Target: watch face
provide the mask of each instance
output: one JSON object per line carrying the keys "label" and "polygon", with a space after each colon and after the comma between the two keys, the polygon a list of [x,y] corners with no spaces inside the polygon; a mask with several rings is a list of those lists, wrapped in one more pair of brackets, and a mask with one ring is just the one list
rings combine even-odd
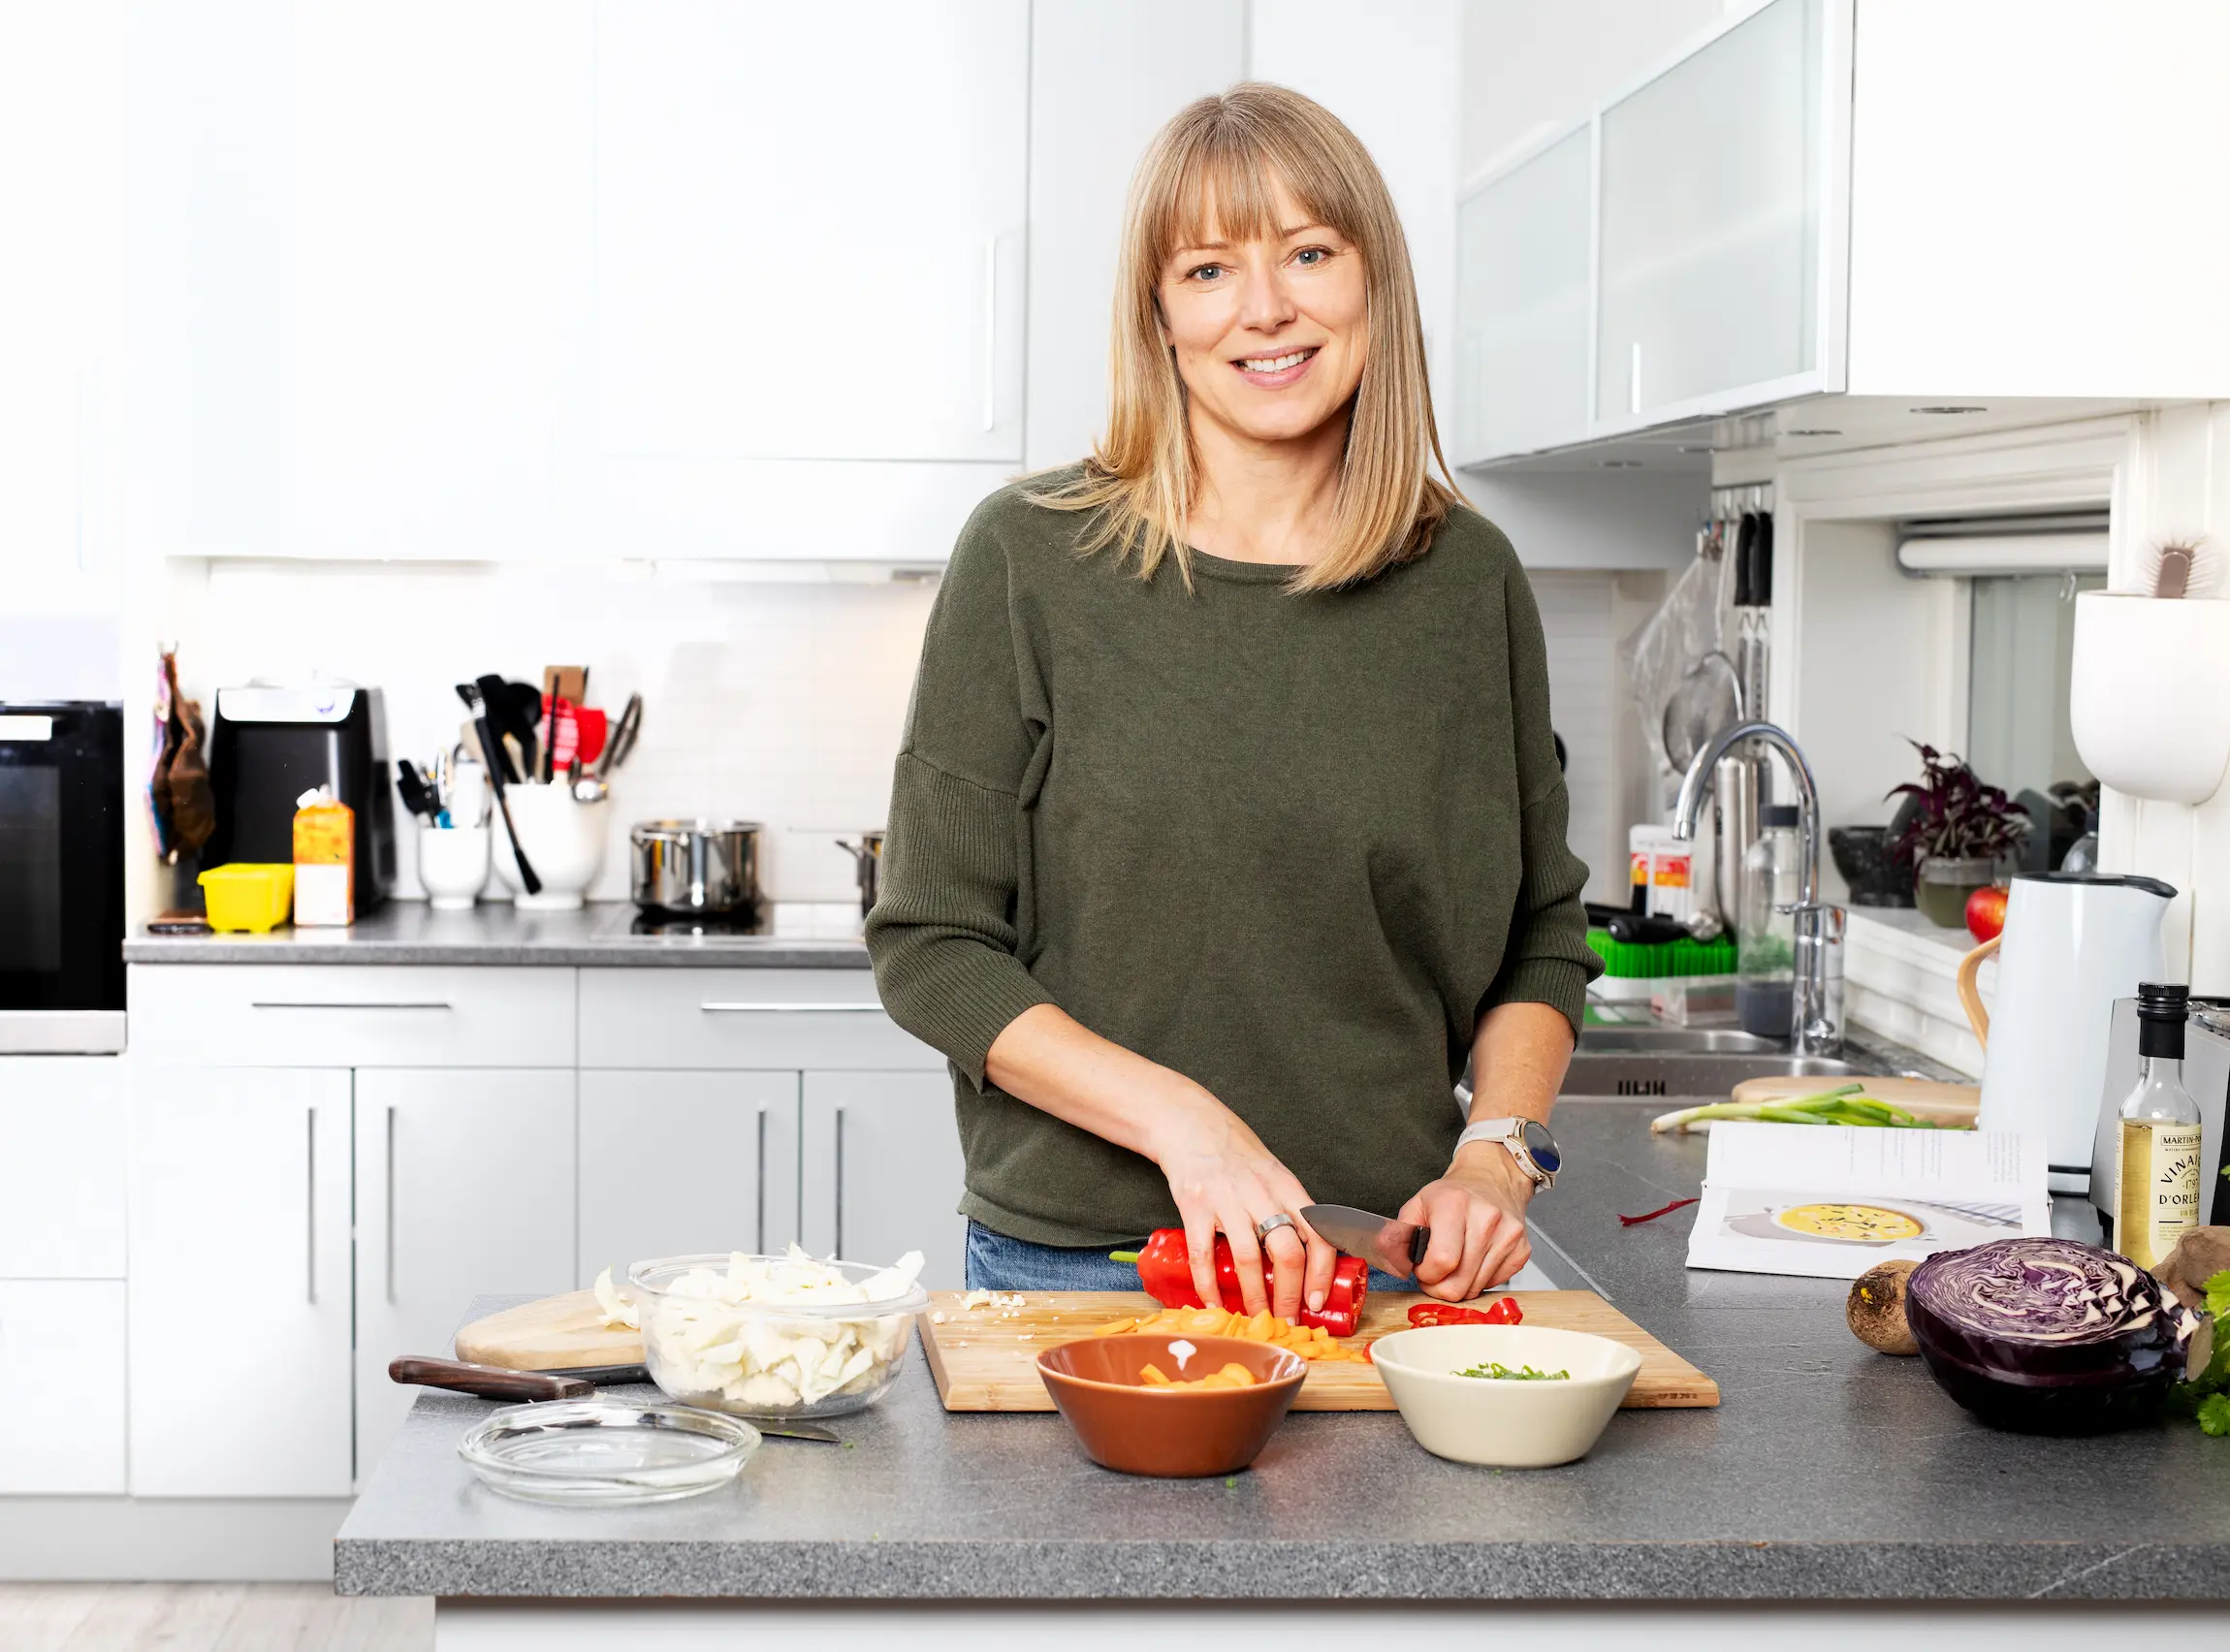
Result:
{"label": "watch face", "polygon": [[1527,1120],[1522,1127],[1523,1143],[1528,1153],[1544,1172],[1554,1176],[1560,1169],[1560,1154],[1553,1137],[1546,1127],[1536,1121]]}

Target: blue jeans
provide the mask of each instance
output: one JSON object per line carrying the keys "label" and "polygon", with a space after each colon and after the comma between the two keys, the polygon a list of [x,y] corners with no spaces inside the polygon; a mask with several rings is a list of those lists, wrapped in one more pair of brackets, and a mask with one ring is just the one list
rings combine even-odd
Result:
{"label": "blue jeans", "polygon": [[[965,1279],[968,1288],[1011,1291],[1077,1290],[1127,1291],[1139,1289],[1136,1265],[1110,1261],[1107,1251],[1137,1246],[1072,1248],[1040,1245],[1002,1234],[971,1220],[966,1242]],[[1381,1292],[1411,1291],[1416,1285],[1374,1269],[1370,1272],[1368,1289]]]}

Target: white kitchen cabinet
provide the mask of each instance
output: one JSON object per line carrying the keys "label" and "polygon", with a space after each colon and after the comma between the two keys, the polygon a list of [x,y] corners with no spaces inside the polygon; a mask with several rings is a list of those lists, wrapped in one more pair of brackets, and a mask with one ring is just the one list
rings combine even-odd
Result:
{"label": "white kitchen cabinet", "polygon": [[1821,159],[1827,123],[1823,56],[1824,0],[1775,0],[1602,112],[1600,119],[1600,236],[1595,415],[1607,427],[1653,422],[1673,413],[1711,408],[1733,394],[1759,397],[1826,387],[1806,378],[1822,362],[1820,270],[1826,177]]}
{"label": "white kitchen cabinet", "polygon": [[1028,0],[857,0],[844,7],[734,6],[723,0],[679,0],[654,7],[604,4],[596,18],[595,207],[597,419],[604,453],[697,460],[1019,461],[1022,455],[1030,21]]}
{"label": "white kitchen cabinet", "polygon": [[816,1067],[943,1070],[944,1057],[897,1026],[882,1009],[872,973],[863,969],[652,969],[621,967],[580,970],[580,1064],[584,1069],[711,1068],[800,1069]]}
{"label": "white kitchen cabinet", "polygon": [[1583,439],[1587,433],[1592,238],[1593,128],[1585,125],[1469,197],[1459,206],[1455,452],[1459,463],[1481,455],[1537,450]]}
{"label": "white kitchen cabinet", "polygon": [[351,1077],[345,1069],[141,1066],[131,1101],[128,1202],[130,1230],[129,1392],[132,1493],[143,1497],[328,1497],[351,1491]]}
{"label": "white kitchen cabinet", "polygon": [[360,1479],[376,1463],[419,1390],[391,1382],[386,1366],[399,1353],[445,1355],[472,1299],[482,1293],[556,1294],[573,1287],[576,1224],[575,1077],[569,1070],[362,1069],[354,1073],[356,1379],[355,1458]]}
{"label": "white kitchen cabinet", "polygon": [[633,1262],[653,1257],[713,1252],[778,1253],[798,1235],[798,1144],[799,1074],[793,1071],[584,1071],[580,1077],[580,1244],[577,1282],[586,1287],[608,1265],[620,1281]]}
{"label": "white kitchen cabinet", "polygon": [[125,1058],[37,1056],[0,1059],[0,1279],[123,1279],[126,1272],[124,1075],[130,1070]]}
{"label": "white kitchen cabinet", "polygon": [[[0,1494],[122,1494],[126,1489],[126,1298],[122,1281],[44,1280],[0,1282],[0,1393],[15,1397],[0,1413]],[[50,1408],[24,1403],[25,1397],[51,1389],[59,1375],[67,1382],[69,1416],[64,1424]]]}
{"label": "white kitchen cabinet", "polygon": [[923,1283],[932,1288],[960,1289],[964,1279],[966,1221],[956,1211],[965,1188],[965,1170],[954,1114],[952,1080],[944,1073],[807,1071],[803,1077],[802,1222],[807,1249],[854,1261],[884,1264],[916,1248],[926,1255]]}

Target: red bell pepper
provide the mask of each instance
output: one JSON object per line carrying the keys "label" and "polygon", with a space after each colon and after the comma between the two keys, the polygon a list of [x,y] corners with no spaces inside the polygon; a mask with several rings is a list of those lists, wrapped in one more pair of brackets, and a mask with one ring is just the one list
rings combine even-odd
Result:
{"label": "red bell pepper", "polygon": [[[1204,1306],[1195,1287],[1185,1233],[1180,1227],[1157,1229],[1139,1251],[1111,1253],[1113,1259],[1137,1263],[1141,1287],[1166,1308],[1195,1308]],[[1321,1327],[1334,1337],[1354,1336],[1358,1327],[1368,1278],[1368,1264],[1359,1257],[1340,1255],[1322,1310],[1301,1307],[1294,1318],[1303,1327]],[[1214,1246],[1214,1260],[1223,1309],[1236,1312],[1243,1308],[1243,1296],[1227,1238],[1218,1233]],[[1263,1261],[1265,1286],[1274,1289],[1274,1265],[1265,1255]]]}
{"label": "red bell pepper", "polygon": [[1522,1321],[1522,1312],[1514,1298],[1506,1296],[1488,1308],[1481,1309],[1459,1305],[1434,1302],[1416,1304],[1409,1310],[1408,1320],[1413,1327],[1465,1324],[1516,1324]]}

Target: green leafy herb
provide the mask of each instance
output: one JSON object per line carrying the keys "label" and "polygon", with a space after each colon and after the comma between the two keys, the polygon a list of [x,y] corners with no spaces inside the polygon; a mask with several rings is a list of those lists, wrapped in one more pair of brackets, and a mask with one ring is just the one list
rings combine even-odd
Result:
{"label": "green leafy herb", "polygon": [[2216,1392],[2199,1401],[2196,1412],[2197,1420],[2203,1433],[2211,1437],[2230,1436],[2230,1394]]}
{"label": "green leafy herb", "polygon": [[2209,1278],[2203,1287],[2207,1312],[2218,1320],[2230,1314],[2230,1270],[2224,1270]]}
{"label": "green leafy herb", "polygon": [[1545,1372],[1528,1365],[1513,1369],[1496,1361],[1463,1370],[1455,1374],[1467,1378],[1507,1381],[1530,1381],[1570,1380],[1570,1371]]}
{"label": "green leafy herb", "polygon": [[2212,1437],[2230,1437],[2230,1325],[2224,1322],[2230,1312],[2230,1270],[2223,1270],[2204,1282],[2205,1309],[2215,1321],[2215,1342],[2208,1367],[2194,1380],[2177,1383],[2170,1391],[2168,1407],[2173,1414],[2195,1417],[2203,1433]]}

